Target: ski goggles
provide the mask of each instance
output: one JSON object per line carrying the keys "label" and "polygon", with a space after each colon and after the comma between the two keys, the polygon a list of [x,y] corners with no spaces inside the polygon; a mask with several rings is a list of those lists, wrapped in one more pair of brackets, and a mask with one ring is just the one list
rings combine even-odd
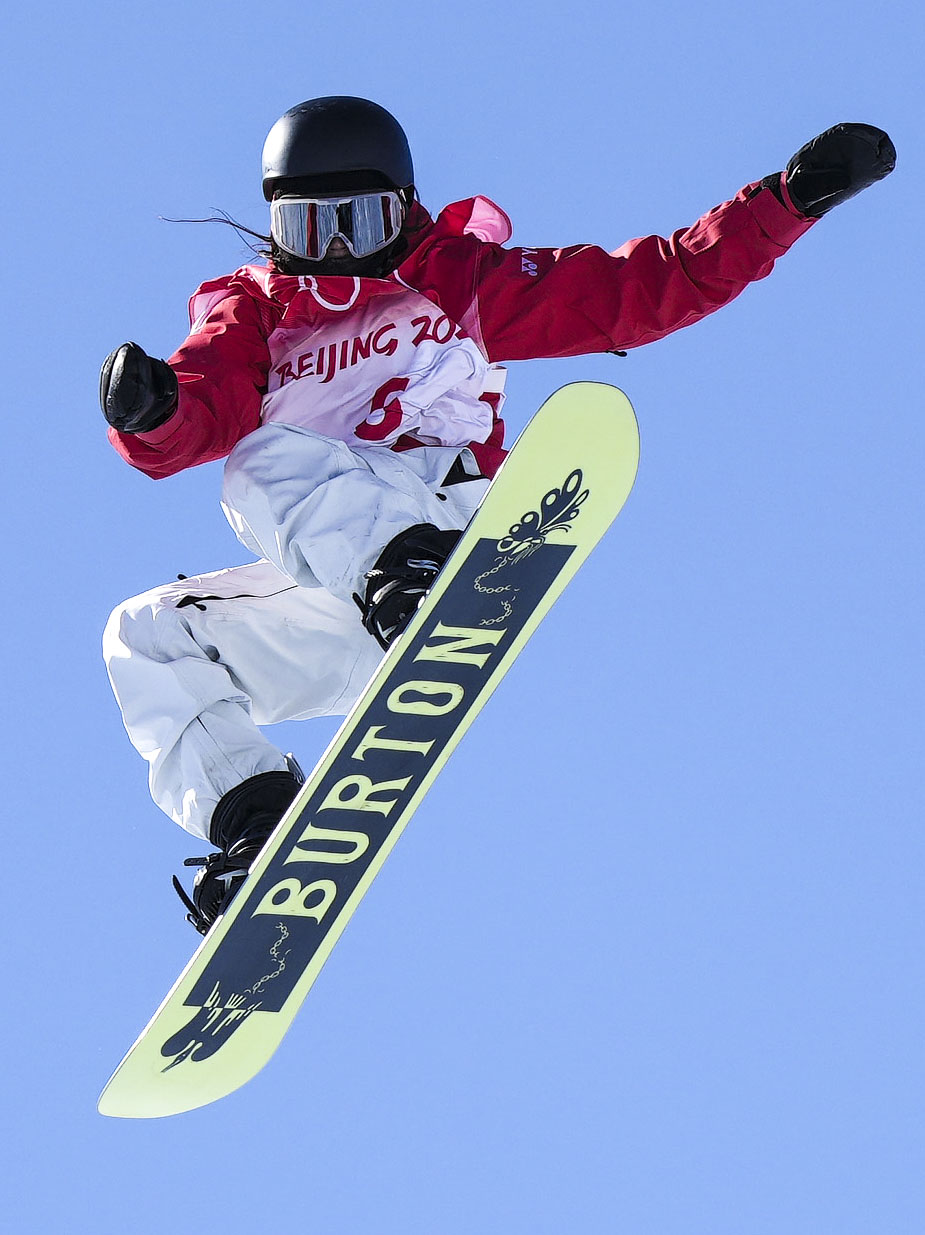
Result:
{"label": "ski goggles", "polygon": [[401,231],[406,209],[398,192],[382,191],[339,198],[282,197],[271,200],[271,235],[281,249],[292,255],[311,260],[319,260],[324,256],[332,239],[339,236],[355,258],[362,258],[375,253],[395,240]]}

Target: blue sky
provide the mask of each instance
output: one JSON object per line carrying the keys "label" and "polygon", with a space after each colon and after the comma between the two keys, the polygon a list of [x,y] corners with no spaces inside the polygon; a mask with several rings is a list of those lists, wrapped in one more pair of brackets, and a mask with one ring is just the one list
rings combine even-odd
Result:
{"label": "blue sky", "polygon": [[[679,5],[369,5],[46,4],[40,0],[3,18],[7,260],[5,386],[5,897],[5,1219],[16,1232],[159,1232],[206,1224],[231,1233],[292,1228],[363,1235],[738,1234],[919,1233],[923,1228],[922,500],[922,15],[911,3],[856,10],[784,1],[767,13],[721,0],[706,10]],[[125,466],[107,446],[95,396],[101,359],[126,338],[166,356],[184,335],[189,292],[248,257],[230,230],[160,222],[221,207],[261,230],[260,147],[269,125],[295,101],[329,92],[368,95],[390,107],[409,130],[425,205],[485,192],[510,213],[518,244],[619,243],[686,225],[838,120],[885,126],[900,152],[896,175],[826,218],[758,285],[713,318],[633,355],[511,365],[506,419],[515,432],[551,390],[573,379],[615,381],[633,398],[643,432],[640,477],[626,509],[454,756],[345,934],[278,1055],[253,1083],[216,1106],[163,1122],[110,1121],[95,1113],[97,1093],[195,945],[168,881],[195,846],[148,801],[142,762],[127,744],[99,657],[100,630],[114,604],[161,581],[246,560],[219,512],[220,464],[156,484]],[[278,743],[311,765],[334,725],[281,726]]]}

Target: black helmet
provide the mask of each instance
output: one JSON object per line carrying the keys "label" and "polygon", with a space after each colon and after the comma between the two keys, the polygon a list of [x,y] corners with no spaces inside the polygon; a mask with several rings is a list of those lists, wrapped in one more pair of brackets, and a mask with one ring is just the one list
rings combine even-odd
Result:
{"label": "black helmet", "polygon": [[302,192],[330,187],[334,190],[358,188],[408,189],[414,184],[413,164],[406,135],[394,117],[381,106],[368,100],[346,96],[329,96],[303,102],[287,111],[270,130],[263,149],[263,192],[268,202],[281,187]]}

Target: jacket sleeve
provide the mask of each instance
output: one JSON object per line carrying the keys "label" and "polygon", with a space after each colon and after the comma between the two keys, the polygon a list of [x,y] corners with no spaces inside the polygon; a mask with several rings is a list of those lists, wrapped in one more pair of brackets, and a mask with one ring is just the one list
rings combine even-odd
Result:
{"label": "jacket sleeve", "polygon": [[770,189],[754,183],[686,228],[667,239],[655,236],[630,241],[612,254],[592,245],[558,249],[503,248],[499,245],[483,245],[476,278],[477,319],[484,349],[491,361],[567,356],[638,347],[695,322],[733,300],[751,282],[769,275],[774,263],[813,223],[781,203]]}
{"label": "jacket sleeve", "polygon": [[109,440],[125,460],[152,478],[163,478],[190,467],[226,456],[240,439],[259,425],[262,396],[266,389],[269,364],[267,337],[269,330],[265,308],[243,289],[231,287],[227,279],[203,286],[190,304],[195,307],[199,298],[205,296],[207,306],[193,325],[190,335],[168,360],[180,383],[177,409],[165,423],[150,432],[127,434],[109,429]]}

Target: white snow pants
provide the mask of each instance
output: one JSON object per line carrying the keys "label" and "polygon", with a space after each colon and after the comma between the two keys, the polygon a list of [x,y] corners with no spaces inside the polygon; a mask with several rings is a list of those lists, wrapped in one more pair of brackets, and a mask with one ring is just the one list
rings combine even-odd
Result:
{"label": "white snow pants", "polygon": [[[149,765],[149,785],[156,804],[192,834],[207,838],[212,810],[222,794],[250,776],[287,767],[282,753],[257,728],[284,720],[347,714],[383,655],[363,626],[351,592],[365,592],[363,576],[392,537],[414,524],[428,522],[444,529],[465,527],[487,487],[467,450],[429,446],[400,454],[381,447],[359,450],[299,428],[269,423],[242,440],[226,462],[223,507],[240,540],[263,560],[154,588],[115,609],[103,635],[104,658],[130,740]],[[443,484],[457,458],[472,480]]]}

